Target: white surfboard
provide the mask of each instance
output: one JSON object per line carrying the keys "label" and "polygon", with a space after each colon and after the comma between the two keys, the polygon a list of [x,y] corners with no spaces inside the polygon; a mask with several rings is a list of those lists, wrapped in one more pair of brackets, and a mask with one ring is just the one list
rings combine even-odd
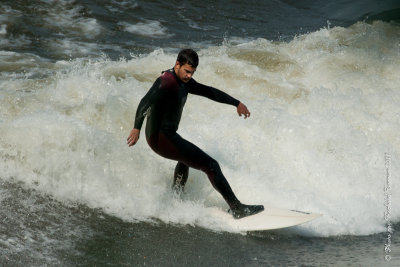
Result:
{"label": "white surfboard", "polygon": [[234,219],[231,214],[228,213],[219,209],[213,210],[213,216],[221,218],[233,229],[239,231],[259,231],[277,229],[289,227],[305,223],[321,216],[321,214],[304,212],[300,211],[282,209],[270,207],[265,206],[265,210],[257,214],[246,217],[239,219]]}

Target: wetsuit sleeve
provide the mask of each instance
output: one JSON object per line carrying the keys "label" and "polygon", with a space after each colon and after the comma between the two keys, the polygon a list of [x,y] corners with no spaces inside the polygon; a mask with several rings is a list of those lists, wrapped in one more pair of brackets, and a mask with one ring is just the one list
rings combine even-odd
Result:
{"label": "wetsuit sleeve", "polygon": [[146,116],[148,111],[152,104],[156,102],[163,96],[165,90],[161,90],[161,80],[159,77],[154,83],[147,93],[141,100],[138,106],[136,113],[134,125],[134,128],[140,130],[142,126],[144,119]]}
{"label": "wetsuit sleeve", "polygon": [[240,101],[236,99],[222,91],[218,89],[208,86],[202,84],[197,82],[193,79],[191,79],[188,85],[188,92],[194,94],[206,97],[212,100],[222,103],[224,103],[232,105],[236,107],[239,105]]}

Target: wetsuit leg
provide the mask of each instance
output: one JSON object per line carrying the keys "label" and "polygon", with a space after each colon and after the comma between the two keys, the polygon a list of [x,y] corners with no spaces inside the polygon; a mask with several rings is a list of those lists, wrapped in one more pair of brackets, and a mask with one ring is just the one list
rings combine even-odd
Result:
{"label": "wetsuit leg", "polygon": [[173,190],[178,194],[182,192],[186,183],[188,178],[189,168],[187,165],[182,162],[179,161],[176,166],[175,168],[173,185],[172,186]]}
{"label": "wetsuit leg", "polygon": [[167,134],[161,132],[154,134],[147,139],[150,146],[156,153],[164,157],[184,163],[186,166],[200,170],[206,173],[213,186],[224,198],[231,207],[238,203],[239,203],[231,188],[223,175],[217,162],[198,147],[181,137],[176,133]]}
{"label": "wetsuit leg", "polygon": [[223,197],[230,207],[233,215],[236,218],[240,218],[260,212],[265,208],[261,205],[244,205],[237,199],[221,170],[217,161],[212,158],[195,145],[184,139],[176,133],[167,133],[159,132],[150,136],[147,140],[151,148],[158,154],[164,157],[184,163],[186,166],[200,170],[206,173],[213,186]]}

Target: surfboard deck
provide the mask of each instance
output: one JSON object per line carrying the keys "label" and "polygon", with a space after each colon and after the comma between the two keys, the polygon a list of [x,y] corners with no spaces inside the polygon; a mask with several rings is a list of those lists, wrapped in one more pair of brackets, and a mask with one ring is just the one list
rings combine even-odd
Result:
{"label": "surfboard deck", "polygon": [[231,214],[225,211],[218,209],[213,210],[213,216],[221,218],[233,229],[239,231],[257,231],[270,230],[284,228],[294,226],[305,223],[322,216],[322,214],[304,212],[300,211],[283,209],[265,206],[265,210],[257,214],[246,217],[239,219],[234,219]]}

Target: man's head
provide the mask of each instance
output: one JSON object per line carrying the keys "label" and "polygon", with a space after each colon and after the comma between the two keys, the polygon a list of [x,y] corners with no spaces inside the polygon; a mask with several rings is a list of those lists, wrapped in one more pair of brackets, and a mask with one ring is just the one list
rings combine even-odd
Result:
{"label": "man's head", "polygon": [[190,49],[184,49],[180,51],[177,58],[177,62],[179,62],[181,66],[188,64],[194,68],[197,68],[199,61],[198,55],[197,54],[194,50]]}
{"label": "man's head", "polygon": [[199,61],[197,53],[194,50],[190,49],[184,49],[179,52],[176,63],[174,67],[175,72],[178,77],[182,82],[187,83],[192,77],[192,76],[196,70]]}

